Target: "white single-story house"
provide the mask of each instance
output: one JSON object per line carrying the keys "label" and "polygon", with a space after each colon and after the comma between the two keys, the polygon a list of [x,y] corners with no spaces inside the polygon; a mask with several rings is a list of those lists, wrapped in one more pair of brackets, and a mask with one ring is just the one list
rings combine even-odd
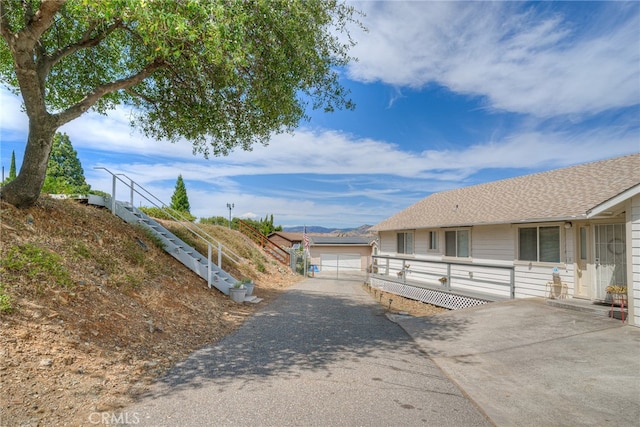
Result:
{"label": "white single-story house", "polygon": [[371,263],[372,252],[375,245],[374,238],[368,238],[356,236],[336,237],[338,236],[324,236],[308,235],[309,241],[310,264],[317,266],[319,271],[325,273],[332,272],[364,272]]}
{"label": "white single-story house", "polygon": [[611,285],[625,286],[627,291],[629,323],[640,327],[640,153],[483,184],[433,194],[374,226],[373,230],[378,232],[379,252],[372,257],[370,283],[418,299],[451,308],[461,308],[502,299],[534,297],[579,299],[594,303],[611,301],[605,289]]}

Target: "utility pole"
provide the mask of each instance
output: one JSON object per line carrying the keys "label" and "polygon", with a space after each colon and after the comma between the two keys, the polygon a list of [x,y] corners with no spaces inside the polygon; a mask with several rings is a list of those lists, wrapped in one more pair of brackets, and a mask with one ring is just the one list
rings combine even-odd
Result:
{"label": "utility pole", "polygon": [[232,219],[231,214],[231,210],[235,207],[233,203],[227,203],[227,205],[226,205],[229,211],[229,225],[228,223],[229,229],[231,229],[231,225]]}

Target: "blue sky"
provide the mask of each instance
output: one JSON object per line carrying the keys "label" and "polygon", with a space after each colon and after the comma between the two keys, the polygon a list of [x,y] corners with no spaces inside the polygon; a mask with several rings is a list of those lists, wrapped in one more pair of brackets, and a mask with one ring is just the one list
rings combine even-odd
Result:
{"label": "blue sky", "polygon": [[[358,44],[351,52],[359,60],[341,71],[343,85],[350,89],[357,110],[331,113],[311,112],[311,122],[303,122],[293,135],[276,135],[267,147],[256,147],[250,152],[236,151],[227,157],[204,159],[192,155],[191,145],[149,140],[128,126],[128,110],[114,110],[106,117],[90,113],[60,128],[71,137],[92,188],[110,192],[110,177],[95,166],[126,174],[169,203],[179,173],[184,178],[193,214],[199,217],[228,216],[227,203],[234,203],[233,216],[259,218],[273,214],[276,223],[284,226],[309,225],[344,228],[377,223],[434,192],[633,153],[640,151],[640,2],[352,2],[367,15],[361,19],[369,32],[354,29],[352,35]],[[13,149],[20,167],[28,123],[20,111],[20,100],[2,88],[0,128],[1,162],[7,174]]]}

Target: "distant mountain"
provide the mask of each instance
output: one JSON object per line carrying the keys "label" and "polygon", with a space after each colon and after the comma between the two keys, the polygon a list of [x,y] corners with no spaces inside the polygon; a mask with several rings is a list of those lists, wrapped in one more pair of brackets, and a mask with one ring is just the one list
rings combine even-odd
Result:
{"label": "distant mountain", "polygon": [[[306,230],[308,234],[327,234],[337,236],[367,236],[375,234],[369,231],[372,226],[370,225],[362,225],[362,226],[355,228],[332,229],[324,227],[318,226],[306,226]],[[285,232],[295,232],[302,233],[304,230],[304,226],[298,226],[294,227],[284,227],[283,230]]]}

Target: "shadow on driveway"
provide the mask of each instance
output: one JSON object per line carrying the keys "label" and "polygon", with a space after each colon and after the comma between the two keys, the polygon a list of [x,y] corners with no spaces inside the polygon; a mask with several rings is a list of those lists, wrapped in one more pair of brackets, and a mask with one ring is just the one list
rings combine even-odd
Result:
{"label": "shadow on driveway", "polygon": [[[197,425],[286,426],[293,425],[316,426],[389,425],[418,426],[484,426],[490,424],[482,413],[424,353],[399,325],[388,320],[383,309],[362,288],[361,281],[324,280],[308,279],[291,288],[250,318],[236,331],[211,347],[203,348],[175,367],[135,404],[125,409],[141,420],[140,425],[167,426]],[[456,334],[465,329],[465,323],[461,321],[440,324],[430,332],[432,336]]]}
{"label": "shadow on driveway", "polygon": [[[184,362],[176,366],[162,381],[171,392],[184,387],[197,387],[209,379],[215,379],[217,384],[224,385],[226,380],[235,381],[242,377],[254,381],[273,376],[293,375],[299,376],[301,371],[323,372],[336,362],[358,360],[383,350],[405,349],[412,346],[412,339],[404,333],[398,333],[400,328],[386,318],[384,308],[377,305],[367,293],[352,292],[349,288],[355,285],[326,280],[315,280],[289,290],[276,300],[247,320],[240,329],[211,347],[201,349]],[[428,333],[429,339],[442,339],[463,331],[466,321],[453,320],[433,324]]]}

